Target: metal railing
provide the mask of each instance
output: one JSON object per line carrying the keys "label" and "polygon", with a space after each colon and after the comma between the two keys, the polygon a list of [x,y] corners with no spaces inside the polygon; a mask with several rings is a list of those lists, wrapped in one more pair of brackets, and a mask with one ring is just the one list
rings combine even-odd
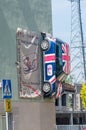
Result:
{"label": "metal railing", "polygon": [[86,130],[86,125],[56,125],[56,130]]}

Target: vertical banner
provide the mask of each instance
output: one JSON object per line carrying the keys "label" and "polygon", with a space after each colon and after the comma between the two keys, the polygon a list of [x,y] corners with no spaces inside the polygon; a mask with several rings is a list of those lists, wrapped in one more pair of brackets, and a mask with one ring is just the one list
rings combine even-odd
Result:
{"label": "vertical banner", "polygon": [[40,75],[39,60],[40,62],[39,55],[39,50],[38,39],[38,35],[34,32],[29,31],[21,29],[18,28],[17,31],[16,36],[17,52],[17,61],[18,75],[19,91],[19,96],[23,98],[33,98],[40,97],[41,95],[40,79]]}
{"label": "vertical banner", "polygon": [[62,83],[60,81],[57,86],[57,90],[56,99],[60,97],[62,93]]}
{"label": "vertical banner", "polygon": [[63,43],[65,44],[62,44],[62,55],[63,67],[63,71],[66,72],[64,73],[68,75],[70,72],[70,60],[69,49],[69,45],[67,43]]}

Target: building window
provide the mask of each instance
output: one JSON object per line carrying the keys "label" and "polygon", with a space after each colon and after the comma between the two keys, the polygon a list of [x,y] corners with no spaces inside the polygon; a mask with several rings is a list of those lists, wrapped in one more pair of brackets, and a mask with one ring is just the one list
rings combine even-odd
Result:
{"label": "building window", "polygon": [[59,106],[59,99],[58,97],[55,101],[55,106]]}
{"label": "building window", "polygon": [[66,106],[66,94],[63,94],[62,97],[62,106]]}

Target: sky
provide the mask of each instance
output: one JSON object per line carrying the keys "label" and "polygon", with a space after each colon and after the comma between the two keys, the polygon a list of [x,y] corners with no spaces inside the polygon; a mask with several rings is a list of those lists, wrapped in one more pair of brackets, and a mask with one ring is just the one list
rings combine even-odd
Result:
{"label": "sky", "polygon": [[[63,41],[70,42],[71,30],[71,4],[70,0],[52,0],[52,14],[53,30],[53,36],[57,37],[63,40]],[[82,17],[83,31],[85,34],[86,30],[86,0],[81,0],[81,7]],[[86,36],[84,36],[84,39],[86,39]]]}
{"label": "sky", "polygon": [[52,0],[52,14],[53,28],[53,36],[56,37],[57,37],[63,40],[64,41],[69,42],[70,40],[70,35],[71,29],[70,31],[71,27],[71,2],[67,0]]}

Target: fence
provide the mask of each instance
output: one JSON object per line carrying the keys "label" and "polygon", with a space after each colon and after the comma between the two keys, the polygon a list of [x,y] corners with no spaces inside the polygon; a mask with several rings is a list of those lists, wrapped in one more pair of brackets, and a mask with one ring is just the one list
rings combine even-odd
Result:
{"label": "fence", "polygon": [[57,129],[55,130],[86,130],[86,125],[57,125],[56,127]]}

